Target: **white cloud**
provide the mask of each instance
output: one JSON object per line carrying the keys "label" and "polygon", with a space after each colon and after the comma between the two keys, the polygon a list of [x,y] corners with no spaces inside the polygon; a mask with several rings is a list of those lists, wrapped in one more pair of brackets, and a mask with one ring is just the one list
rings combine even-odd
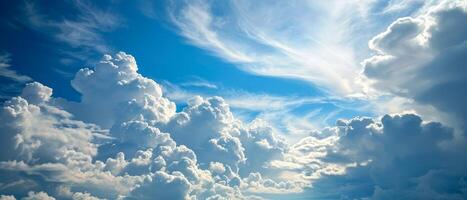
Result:
{"label": "white cloud", "polygon": [[[113,30],[120,25],[121,21],[117,16],[112,13],[110,7],[105,9],[100,8],[93,5],[87,1],[78,0],[74,0],[65,4],[70,9],[76,11],[77,15],[73,17],[64,17],[57,20],[50,18],[49,13],[45,13],[37,3],[28,1],[24,3],[24,9],[26,23],[35,30],[49,34],[56,39],[65,43],[75,48],[78,47],[85,49],[81,51],[89,53],[89,51],[94,52],[105,53],[109,51],[110,49],[100,34]],[[81,59],[87,59],[84,54],[79,55],[76,51],[67,55]]]}
{"label": "white cloud", "polygon": [[134,190],[131,196],[136,199],[152,199],[155,197],[165,199],[187,199],[189,190],[191,185],[187,179],[180,173],[175,172],[174,174],[168,174],[164,172],[156,172],[153,177],[148,177],[147,182],[140,187]]}
{"label": "white cloud", "polygon": [[467,96],[467,92],[464,87],[466,78],[464,68],[464,60],[462,55],[466,53],[466,46],[467,32],[458,25],[467,23],[467,4],[463,1],[444,1],[425,9],[419,16],[399,18],[388,27],[386,31],[376,36],[370,41],[369,45],[377,54],[363,62],[365,76],[370,79],[369,83],[380,92],[394,94],[414,101],[418,104],[432,106],[438,110],[452,115],[449,121],[454,124],[464,124],[466,110],[463,100]]}
{"label": "white cloud", "polygon": [[[286,139],[293,143],[307,135],[312,131],[318,129],[328,126],[343,111],[365,112],[367,113],[375,111],[376,108],[380,108],[379,105],[370,104],[365,100],[357,98],[348,99],[344,99],[336,97],[330,97],[314,96],[310,97],[296,96],[286,96],[272,95],[265,93],[254,93],[243,91],[231,90],[220,87],[215,92],[216,95],[221,96],[233,111],[237,118],[248,121],[257,118],[270,122],[272,126],[283,134],[287,135]],[[162,84],[165,96],[169,99],[177,103],[182,104],[199,99],[192,97],[199,96],[209,98],[211,92],[199,91],[192,91],[188,88],[165,81]],[[307,107],[317,107],[314,109],[301,110]],[[327,108],[331,107],[331,110],[327,109],[323,109],[323,106]],[[383,114],[389,110],[385,109],[382,113]],[[398,112],[401,107],[397,107]]]}
{"label": "white cloud", "polygon": [[[204,99],[200,97],[193,99],[183,111],[175,113],[175,104],[162,96],[162,91],[158,84],[138,73],[135,58],[124,53],[118,53],[113,57],[106,55],[93,70],[89,69],[80,70],[72,82],[73,87],[82,94],[81,102],[70,102],[64,99],[53,97],[52,89],[37,82],[27,84],[20,97],[15,97],[4,103],[0,114],[4,120],[0,124],[4,149],[0,158],[0,173],[11,173],[8,179],[1,179],[2,185],[25,179],[34,183],[28,189],[17,187],[7,191],[17,194],[24,194],[32,189],[45,191],[55,196],[78,199],[87,198],[124,198],[151,199],[153,195],[174,199],[187,199],[191,198],[214,199],[221,197],[240,199],[254,197],[245,195],[242,191],[243,177],[251,173],[267,170],[266,166],[270,159],[279,159],[287,148],[283,140],[278,137],[271,127],[258,121],[246,124],[235,118],[224,100],[218,97]],[[284,186],[279,179],[265,175],[265,181],[261,191],[281,191]],[[262,154],[262,158],[248,159],[256,154]],[[153,190],[154,185],[162,190]]]}
{"label": "white cloud", "polygon": [[218,89],[218,86],[215,84],[201,78],[196,76],[193,76],[192,79],[185,82],[181,83],[181,86],[188,87],[198,87],[210,89]]}
{"label": "white cloud", "polygon": [[367,51],[360,49],[365,46],[354,46],[354,42],[362,42],[369,38],[368,24],[372,23],[369,13],[374,3],[373,1],[332,1],[325,3],[310,1],[276,2],[272,3],[268,2],[228,1],[229,6],[222,6],[213,1],[198,1],[170,2],[169,15],[172,21],[182,35],[191,43],[209,51],[226,60],[237,64],[239,68],[248,72],[261,75],[301,79],[309,82],[322,88],[331,93],[345,96],[363,92],[361,87],[358,83],[358,74],[361,69],[357,61]]}
{"label": "white cloud", "polygon": [[16,81],[22,82],[26,82],[31,80],[31,78],[27,76],[18,74],[17,72],[9,68],[11,67],[10,62],[10,55],[6,53],[2,53],[1,55],[0,53],[0,76],[1,76],[12,79]]}
{"label": "white cloud", "polygon": [[16,198],[14,196],[10,195],[0,195],[0,200],[16,200]]}
{"label": "white cloud", "polygon": [[[42,192],[38,192],[30,191],[29,193],[28,191],[28,196],[21,198],[21,200],[55,200],[55,198],[50,196],[46,193],[41,191]],[[11,196],[1,195],[0,198],[2,200],[15,200],[17,199],[13,196]]]}
{"label": "white cloud", "polygon": [[130,55],[121,52],[112,57],[107,55],[92,69],[85,68],[80,70],[72,81],[72,87],[82,94],[80,103],[62,100],[57,103],[74,113],[77,118],[87,122],[95,123],[105,128],[109,128],[115,123],[130,120],[141,117],[154,121],[167,121],[175,112],[175,104],[162,97],[162,91],[159,85],[151,79],[146,78],[137,73],[138,70],[135,59]]}
{"label": "white cloud", "polygon": [[33,104],[41,104],[48,101],[51,97],[52,93],[52,89],[37,82],[33,82],[31,83],[27,83],[25,87],[23,89],[21,95],[21,97],[25,98],[29,102]]}
{"label": "white cloud", "polygon": [[31,192],[33,191],[29,192],[27,197],[21,199],[24,200],[55,200],[55,198],[51,197],[46,193],[42,192]]}
{"label": "white cloud", "polygon": [[[376,199],[394,198],[401,199],[412,199],[429,198],[438,199],[451,198],[456,199],[466,195],[461,191],[465,186],[452,180],[460,179],[466,175],[462,169],[467,165],[467,160],[460,158],[465,147],[459,148],[453,144],[459,139],[453,137],[453,129],[446,127],[439,123],[433,122],[424,122],[419,116],[412,114],[404,114],[402,115],[387,115],[376,121],[369,118],[356,118],[349,121],[339,121],[337,127],[339,139],[325,150],[327,155],[319,159],[326,163],[335,163],[341,165],[347,164],[345,173],[340,176],[326,176],[312,183],[318,186],[311,196],[333,198],[340,197],[336,194],[345,195],[349,198],[359,198],[370,197]],[[349,188],[341,178],[351,181],[356,184]],[[332,188],[319,188],[320,184],[324,185],[331,184]],[[447,191],[447,188],[459,188],[459,192]],[[434,176],[438,176],[431,179],[426,177]]]}
{"label": "white cloud", "polygon": [[[5,103],[1,111],[2,121],[1,125],[3,134],[1,136],[5,152],[1,154],[2,159],[10,159],[20,157],[27,161],[44,162],[62,159],[60,155],[67,151],[76,151],[91,155],[95,155],[97,150],[96,145],[89,143],[93,136],[101,131],[97,127],[77,121],[71,120],[68,112],[46,105],[38,105],[30,104],[27,100],[20,97],[15,97]],[[32,85],[40,85],[39,84],[29,84],[26,88]]]}

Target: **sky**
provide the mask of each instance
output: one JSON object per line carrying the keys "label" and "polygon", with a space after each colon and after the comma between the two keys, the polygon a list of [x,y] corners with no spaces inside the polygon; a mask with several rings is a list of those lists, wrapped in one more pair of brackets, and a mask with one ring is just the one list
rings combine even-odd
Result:
{"label": "sky", "polygon": [[92,1],[81,0],[51,1],[21,0],[0,2],[0,176],[0,200],[22,199],[27,200],[69,199],[76,200],[113,199],[404,199],[467,199],[467,104],[467,2],[460,0],[340,0],[320,1],[308,0],[269,1],[226,0]]}

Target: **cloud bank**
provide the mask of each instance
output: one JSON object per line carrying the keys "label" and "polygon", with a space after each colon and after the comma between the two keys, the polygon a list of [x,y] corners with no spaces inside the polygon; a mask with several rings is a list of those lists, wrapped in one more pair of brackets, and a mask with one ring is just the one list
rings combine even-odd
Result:
{"label": "cloud bank", "polygon": [[[419,116],[412,114],[386,115],[380,119],[362,118],[338,121],[335,127],[328,127],[305,138],[293,145],[287,143],[266,123],[258,119],[247,124],[235,118],[226,102],[220,97],[203,98],[198,96],[193,97],[181,111],[175,112],[175,104],[165,98],[159,85],[138,73],[135,59],[130,55],[121,52],[113,56],[107,55],[92,69],[83,69],[78,72],[72,82],[73,87],[82,94],[81,102],[70,102],[64,99],[52,97],[52,89],[37,82],[27,84],[21,95],[5,102],[2,108],[1,140],[4,147],[0,159],[1,187],[2,193],[16,196],[5,195],[0,198],[49,199],[57,198],[74,199],[151,199],[155,198],[174,199],[242,199],[260,198],[266,194],[283,195],[293,193],[337,199],[336,190],[341,197],[357,198],[372,197],[377,199],[392,198],[412,199],[425,197],[448,198],[465,198],[464,172],[467,162],[461,155],[465,149],[451,144],[460,142],[453,135],[453,129],[436,122],[424,122]],[[352,187],[348,187],[350,179]]]}
{"label": "cloud bank", "polygon": [[[113,57],[107,55],[92,69],[83,69],[78,72],[72,82],[72,86],[82,94],[80,102],[71,102],[64,99],[52,97],[52,89],[37,82],[27,84],[21,96],[15,97],[4,103],[1,113],[2,117],[2,143],[5,149],[1,155],[0,169],[2,174],[9,174],[2,182],[2,192],[23,196],[31,190],[38,192],[45,192],[58,198],[70,198],[77,199],[89,196],[111,199],[119,198],[138,199],[152,199],[156,197],[171,199],[217,199],[221,198],[233,199],[249,198],[258,191],[244,192],[253,182],[263,192],[276,191],[300,190],[299,186],[277,179],[269,179],[256,174],[265,170],[266,163],[272,159],[280,159],[288,147],[267,124],[256,122],[245,124],[234,117],[223,99],[219,97],[208,98],[194,97],[181,112],[175,112],[175,104],[162,96],[162,91],[157,82],[139,75],[134,57],[122,52]],[[261,158],[253,158],[257,154],[261,154]],[[247,179],[254,175],[254,180]]]}

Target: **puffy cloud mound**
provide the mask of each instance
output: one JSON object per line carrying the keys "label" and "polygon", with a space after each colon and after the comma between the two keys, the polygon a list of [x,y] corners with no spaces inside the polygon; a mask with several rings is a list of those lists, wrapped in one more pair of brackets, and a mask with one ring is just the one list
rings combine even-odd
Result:
{"label": "puffy cloud mound", "polygon": [[[454,130],[436,122],[425,122],[416,114],[403,114],[401,115],[385,115],[379,120],[368,118],[355,118],[348,121],[338,121],[336,126],[331,128],[335,131],[331,135],[321,139],[313,137],[304,140],[293,148],[301,152],[301,156],[310,156],[308,164],[296,166],[299,171],[306,175],[308,171],[314,172],[313,176],[308,176],[312,181],[313,188],[307,193],[312,197],[327,199],[360,199],[364,198],[379,199],[465,199],[467,195],[467,185],[465,184],[467,161],[463,155],[466,149],[451,145],[455,142]],[[343,171],[334,173],[324,170],[330,166],[336,166]],[[316,170],[316,166],[321,166]],[[298,170],[289,168],[288,170]]]}
{"label": "puffy cloud mound", "polygon": [[453,114],[463,125],[467,119],[467,107],[464,102],[467,96],[467,73],[466,69],[467,57],[467,29],[463,28],[467,23],[467,3],[463,1],[446,1],[430,8],[426,13],[416,17],[407,17],[398,19],[389,26],[386,31],[373,38],[369,44],[371,49],[377,52],[376,55],[364,61],[364,75],[372,80],[374,86],[382,91],[413,99],[418,103],[431,105],[441,111]]}
{"label": "puffy cloud mound", "polygon": [[76,73],[75,77],[71,83],[74,89],[81,93],[81,102],[77,103],[73,102],[62,102],[62,106],[74,113],[77,119],[97,124],[105,128],[110,128],[113,124],[131,119],[128,117],[139,118],[143,118],[153,121],[167,121],[175,112],[175,104],[162,97],[162,88],[154,81],[144,77],[137,72],[137,65],[133,56],[120,52],[114,56],[106,55],[93,69],[85,68]]}
{"label": "puffy cloud mound", "polygon": [[[287,148],[285,142],[275,134],[272,128],[265,123],[257,120],[247,125],[234,118],[226,102],[221,97],[215,97],[204,99],[198,96],[193,98],[190,102],[188,106],[174,116],[170,122],[162,126],[162,129],[170,133],[177,143],[185,145],[197,152],[198,159],[206,165],[213,161],[218,161],[239,172],[245,176],[252,172],[264,169],[269,160],[280,158]],[[256,157],[256,155],[261,155],[261,157]]]}
{"label": "puffy cloud mound", "polygon": [[[5,102],[0,111],[1,142],[4,149],[0,155],[0,192],[15,196],[1,196],[2,199],[21,197],[32,199],[51,199],[55,198],[76,199],[152,199],[156,198],[169,199],[233,199],[256,198],[250,195],[256,192],[244,190],[253,182],[246,177],[252,176],[261,177],[255,181],[263,184],[261,192],[269,192],[284,187],[280,180],[265,174],[264,182],[260,174],[267,170],[268,162],[274,159],[280,159],[287,149],[286,145],[267,124],[256,121],[246,125],[234,117],[225,101],[219,97],[204,99],[196,97],[179,113],[175,113],[175,104],[164,97],[160,86],[152,80],[144,77],[138,73],[135,59],[130,55],[120,52],[113,57],[107,55],[92,69],[87,68],[80,70],[72,81],[72,86],[82,94],[80,102],[70,102],[65,99],[52,97],[52,89],[37,82],[27,84],[21,95]],[[36,193],[30,191],[45,191]]]}
{"label": "puffy cloud mound", "polygon": [[162,199],[186,199],[188,196],[188,192],[190,188],[190,183],[183,175],[179,173],[175,173],[172,175],[162,172],[157,172],[153,176],[148,178],[146,182],[140,187],[134,190],[131,196],[136,199],[152,199],[155,197]]}
{"label": "puffy cloud mound", "polygon": [[[2,119],[0,126],[2,130],[1,139],[4,150],[1,155],[2,160],[18,158],[19,156],[23,160],[38,163],[60,160],[65,152],[71,151],[88,155],[95,155],[97,151],[96,145],[89,142],[95,134],[98,134],[99,129],[92,125],[70,119],[71,114],[67,112],[45,104],[51,93],[51,89],[38,83],[27,84],[23,93],[24,97],[15,97],[4,103],[0,114]],[[29,101],[40,103],[32,105]],[[44,91],[47,91],[48,95],[44,95]],[[32,94],[33,90],[38,93]]]}

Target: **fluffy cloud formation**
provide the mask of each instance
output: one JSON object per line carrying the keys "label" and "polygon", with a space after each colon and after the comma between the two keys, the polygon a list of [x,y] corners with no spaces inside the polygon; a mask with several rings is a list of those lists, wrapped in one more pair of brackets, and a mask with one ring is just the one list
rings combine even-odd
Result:
{"label": "fluffy cloud formation", "polygon": [[[198,159],[206,165],[214,161],[221,162],[236,172],[246,175],[252,172],[264,169],[266,162],[274,158],[280,158],[286,149],[286,145],[284,141],[276,135],[271,127],[264,123],[259,121],[253,121],[251,124],[245,125],[239,120],[234,118],[228,106],[222,98],[216,97],[205,99],[197,96],[192,99],[187,107],[181,112],[176,114],[171,121],[162,127],[163,130],[170,132],[172,137],[179,143],[187,146],[197,152]],[[255,155],[263,155],[258,158],[250,159]]]}
{"label": "fluffy cloud formation", "polygon": [[464,102],[467,95],[466,85],[467,75],[465,68],[467,48],[467,33],[464,27],[467,23],[467,5],[465,1],[444,1],[438,5],[430,7],[425,13],[416,17],[407,17],[398,19],[389,26],[386,31],[373,38],[369,44],[371,49],[377,52],[376,55],[364,61],[364,75],[371,79],[375,88],[414,100],[419,103],[430,105],[441,111],[453,114],[460,124],[464,124],[467,119],[467,108]]}
{"label": "fluffy cloud formation", "polygon": [[148,120],[166,122],[175,112],[175,104],[162,97],[162,91],[159,85],[153,80],[146,78],[139,74],[135,59],[130,55],[120,52],[113,57],[106,55],[93,69],[85,68],[80,70],[75,76],[71,83],[74,89],[81,93],[81,102],[60,102],[61,106],[72,112],[79,119],[88,122],[95,123],[105,128],[110,128],[113,124],[136,118],[142,118]]}
{"label": "fluffy cloud formation", "polygon": [[[154,197],[168,199],[230,199],[257,198],[249,194],[291,189],[298,190],[292,182],[286,184],[279,179],[260,174],[267,170],[268,162],[273,159],[281,159],[287,148],[285,142],[279,138],[271,127],[259,120],[246,125],[234,117],[225,101],[219,97],[204,99],[196,96],[181,112],[175,113],[175,104],[162,96],[162,91],[157,83],[140,75],[134,58],[130,55],[121,52],[112,57],[107,55],[92,69],[83,69],[78,72],[72,82],[72,86],[83,95],[80,102],[71,102],[64,99],[52,97],[52,89],[37,82],[27,84],[20,96],[8,100],[2,107],[1,140],[4,147],[0,159],[0,168],[2,192],[32,199],[43,199],[51,195],[57,198],[74,199],[122,198],[133,199],[153,199]],[[246,190],[252,183],[262,190]],[[254,158],[258,154],[262,154],[261,158]],[[45,191],[37,193],[32,191]]]}
{"label": "fluffy cloud formation", "polygon": [[465,180],[467,174],[464,170],[467,166],[467,160],[463,154],[466,150],[465,142],[461,148],[452,144],[457,142],[452,128],[446,127],[439,123],[423,121],[417,114],[402,114],[400,115],[385,115],[379,120],[358,117],[347,121],[338,121],[336,126],[328,128],[317,134],[304,139],[292,147],[290,153],[284,161],[273,162],[274,167],[288,171],[289,176],[295,175],[294,178],[311,181],[312,187],[304,192],[308,198],[329,199],[463,199],[467,197]]}

